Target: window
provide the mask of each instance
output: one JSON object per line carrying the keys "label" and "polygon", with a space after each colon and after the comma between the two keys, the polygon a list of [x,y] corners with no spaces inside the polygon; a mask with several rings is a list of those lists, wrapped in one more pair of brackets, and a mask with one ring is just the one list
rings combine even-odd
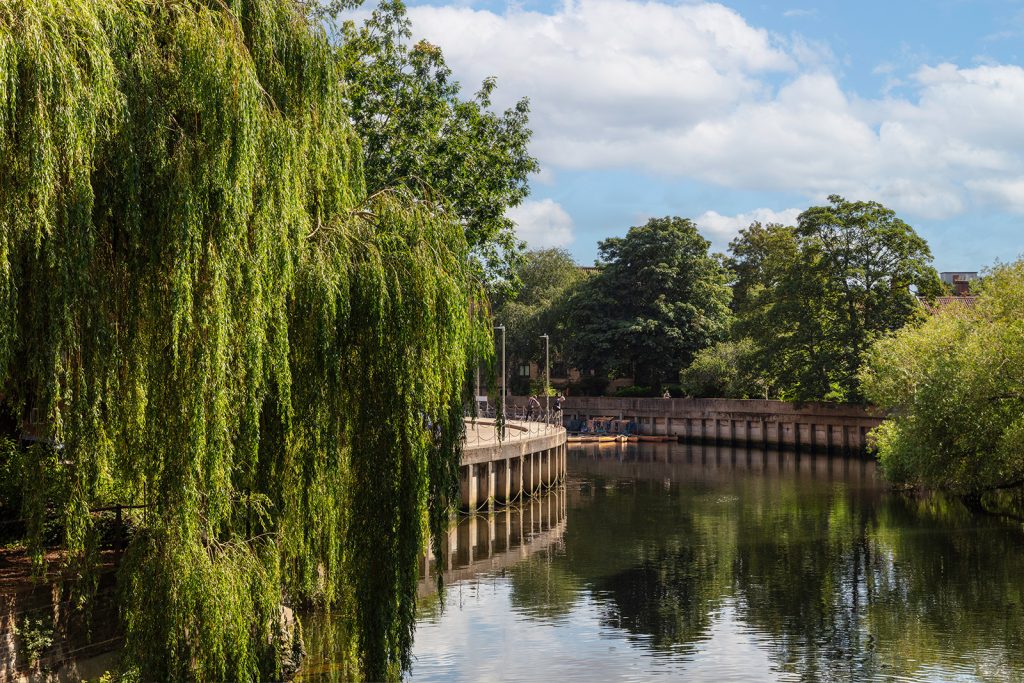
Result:
{"label": "window", "polygon": [[530,364],[520,364],[519,366],[518,375],[521,377],[530,377]]}

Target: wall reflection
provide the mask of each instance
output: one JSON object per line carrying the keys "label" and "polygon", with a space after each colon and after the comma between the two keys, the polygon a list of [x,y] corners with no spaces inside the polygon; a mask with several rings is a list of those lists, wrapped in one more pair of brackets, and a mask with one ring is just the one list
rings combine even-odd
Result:
{"label": "wall reflection", "polygon": [[451,528],[443,545],[441,563],[437,562],[432,550],[420,558],[418,592],[421,598],[435,592],[437,585],[436,571],[439,566],[443,568],[444,585],[468,579],[482,573],[502,571],[519,563],[533,554],[561,543],[566,528],[567,506],[566,488],[563,483],[541,496],[534,497],[492,512],[461,516]]}

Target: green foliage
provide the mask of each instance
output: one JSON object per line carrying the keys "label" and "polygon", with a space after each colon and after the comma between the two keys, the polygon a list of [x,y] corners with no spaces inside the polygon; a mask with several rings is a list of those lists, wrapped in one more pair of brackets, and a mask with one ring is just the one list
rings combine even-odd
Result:
{"label": "green foliage", "polygon": [[14,629],[14,634],[20,639],[20,655],[28,664],[30,668],[36,668],[42,656],[53,644],[53,624],[43,617],[35,618],[26,615]]}
{"label": "green foliage", "polygon": [[[566,336],[565,321],[565,306],[573,292],[589,275],[579,268],[567,251],[560,249],[545,249],[525,252],[513,275],[520,285],[514,296],[500,290],[493,294],[493,318],[507,328],[507,350],[510,371],[514,372],[519,363],[537,362],[542,372],[545,359],[545,347],[540,335],[549,333],[551,362],[555,363],[564,353],[563,342]],[[513,377],[512,382],[519,378]]]}
{"label": "green foliage", "polygon": [[605,375],[601,374],[583,374],[577,384],[569,385],[570,395],[599,396],[604,395],[611,380]]}
{"label": "green foliage", "polygon": [[683,392],[691,397],[758,398],[765,398],[770,391],[767,379],[760,374],[760,352],[751,338],[744,338],[737,341],[724,341],[703,349],[696,354],[692,363],[680,373],[680,385]]}
{"label": "green foliage", "polygon": [[[21,515],[23,492],[25,481],[24,467],[25,459],[15,440],[5,436],[0,436],[0,520],[8,522],[18,519]],[[7,531],[0,527],[0,532]]]}
{"label": "green foliage", "polygon": [[797,227],[753,224],[731,243],[730,267],[736,274],[735,289],[736,335],[751,338],[760,351],[763,375],[771,378],[780,395],[798,400],[858,400],[862,398],[857,376],[863,354],[873,340],[923,316],[916,296],[933,297],[942,290],[926,242],[890,210],[875,202],[850,202],[832,195],[827,206],[811,207],[799,216]]}
{"label": "green foliage", "polygon": [[656,387],[642,386],[633,385],[631,386],[622,387],[616,390],[614,396],[617,397],[651,397],[660,395]]}
{"label": "green foliage", "polygon": [[879,459],[888,478],[894,482],[946,488],[970,495],[995,487],[1024,483],[1024,261],[993,269],[981,287],[976,306],[950,305],[920,325],[910,326],[873,344],[860,375],[867,398],[894,415],[875,432]]}
{"label": "green foliage", "polygon": [[638,385],[657,385],[668,379],[675,380],[680,369],[689,364],[695,352],[723,338],[728,328],[730,294],[725,270],[719,259],[707,253],[710,243],[701,237],[691,220],[675,217],[650,219],[645,225],[631,228],[624,238],[608,238],[598,244],[604,266],[599,273],[577,289],[568,306],[566,315],[571,336],[569,358],[578,368],[634,377]]}
{"label": "green foliage", "polygon": [[477,289],[461,220],[439,205],[400,189],[365,193],[362,151],[340,86],[343,67],[321,29],[292,0],[227,0],[142,3],[131,0],[13,0],[0,5],[0,363],[3,401],[22,423],[38,413],[41,444],[25,455],[27,540],[38,561],[42,558],[44,520],[56,516],[64,532],[60,544],[73,566],[87,566],[98,540],[91,508],[113,504],[145,506],[121,573],[127,668],[149,677],[200,680],[250,679],[274,677],[276,664],[265,649],[282,597],[342,607],[350,615],[363,674],[371,679],[396,678],[408,665],[416,592],[416,561],[428,522],[439,540],[456,485],[465,359],[489,348],[486,332],[470,318]]}
{"label": "green foliage", "polygon": [[402,0],[383,0],[361,27],[349,22],[343,26],[341,51],[346,71],[346,96],[351,105],[351,116],[363,145],[363,162],[369,191],[404,185],[419,193],[425,185],[438,201],[443,202],[462,220],[470,247],[497,282],[509,282],[521,247],[505,209],[519,204],[529,194],[528,175],[540,168],[527,149],[531,134],[528,124],[529,105],[525,97],[500,115],[489,110],[496,81],[488,77],[471,100],[460,98],[461,86],[455,81],[439,47],[424,40],[410,46],[411,24]]}

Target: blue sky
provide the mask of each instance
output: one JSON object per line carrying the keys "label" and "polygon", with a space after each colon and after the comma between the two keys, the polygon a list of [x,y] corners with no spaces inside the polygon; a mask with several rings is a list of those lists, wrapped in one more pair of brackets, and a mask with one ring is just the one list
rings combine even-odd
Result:
{"label": "blue sky", "polygon": [[416,34],[440,45],[467,92],[489,75],[498,77],[497,105],[506,106],[523,95],[531,98],[534,154],[543,165],[528,202],[512,212],[522,236],[531,246],[564,246],[583,264],[596,258],[598,239],[620,234],[651,216],[678,215],[694,219],[717,249],[723,249],[735,231],[756,219],[792,222],[798,212],[832,194],[884,202],[929,240],[939,270],[971,270],[1020,257],[1024,246],[1024,2],[995,1],[766,3],[644,2],[625,0],[470,2],[410,4]]}

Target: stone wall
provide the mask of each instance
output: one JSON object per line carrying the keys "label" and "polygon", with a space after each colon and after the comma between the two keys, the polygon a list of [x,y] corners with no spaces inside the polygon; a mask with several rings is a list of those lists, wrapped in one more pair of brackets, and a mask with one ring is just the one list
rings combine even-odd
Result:
{"label": "stone wall", "polygon": [[[685,440],[741,443],[788,448],[808,448],[861,451],[868,445],[869,433],[885,419],[883,415],[857,404],[813,403],[799,403],[765,400],[628,398],[597,397],[567,397],[563,403],[564,418],[585,419],[603,417],[636,420],[640,434],[675,436]],[[521,404],[526,399],[510,396],[509,404]]]}

